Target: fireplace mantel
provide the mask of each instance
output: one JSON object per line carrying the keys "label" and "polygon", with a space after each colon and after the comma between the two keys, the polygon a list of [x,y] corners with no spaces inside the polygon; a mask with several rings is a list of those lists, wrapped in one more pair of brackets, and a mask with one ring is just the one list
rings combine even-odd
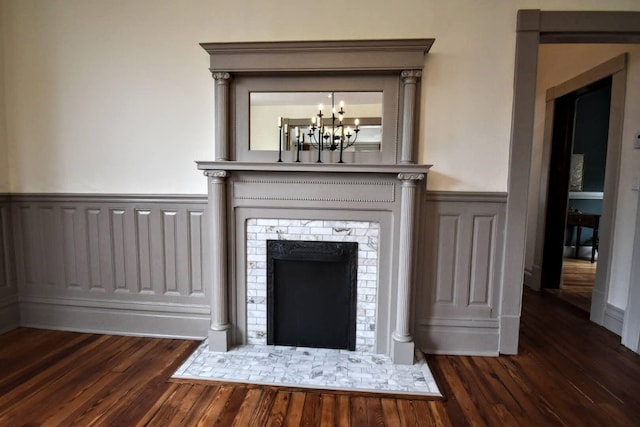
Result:
{"label": "fireplace mantel", "polygon": [[332,174],[339,173],[362,173],[385,174],[427,174],[432,165],[408,164],[364,164],[310,163],[265,163],[222,161],[196,161],[199,170],[241,171],[268,172],[330,173]]}
{"label": "fireplace mantel", "polygon": [[[247,225],[250,220],[265,220],[278,224],[294,220],[373,224],[380,229],[380,243],[375,245],[377,293],[375,331],[375,351],[391,355],[395,363],[412,364],[414,359],[414,345],[411,328],[411,294],[413,289],[416,203],[426,192],[425,180],[431,165],[415,164],[417,152],[416,135],[419,128],[420,82],[426,54],[433,43],[433,39],[395,40],[270,42],[266,43],[206,43],[201,45],[210,54],[210,70],[215,81],[215,130],[214,161],[195,162],[208,180],[209,214],[211,324],[208,336],[210,349],[225,351],[231,346],[245,342],[247,337],[246,295],[247,283]],[[275,151],[285,162],[277,162],[273,150],[250,149],[250,92],[331,92],[339,91],[382,92],[382,142],[378,151],[343,152],[345,163],[337,163],[336,152],[331,151],[312,156],[312,150],[299,152],[301,163],[293,162],[292,150]],[[341,231],[349,227],[333,226]],[[315,157],[324,161],[315,163]]]}
{"label": "fireplace mantel", "polygon": [[258,163],[227,161],[203,161],[196,164],[208,178],[210,241],[211,312],[212,316],[209,334],[209,348],[224,352],[234,345],[246,342],[246,311],[243,305],[246,300],[247,276],[247,233],[245,225],[249,219],[258,218],[279,222],[298,218],[311,221],[368,221],[380,224],[377,275],[378,291],[376,333],[376,351],[391,355],[395,363],[412,364],[414,359],[414,344],[410,327],[411,297],[414,286],[414,261],[416,201],[425,194],[425,186],[417,183],[425,180],[431,165],[399,164]]}
{"label": "fireplace mantel", "polygon": [[[216,161],[269,162],[274,152],[251,146],[250,123],[250,93],[255,92],[382,92],[382,138],[379,151],[344,151],[344,159],[349,163],[376,163],[396,164],[415,163],[417,149],[416,138],[419,127],[420,81],[426,55],[434,42],[434,39],[397,39],[389,40],[318,41],[225,43],[205,43],[201,44],[210,56],[210,70],[215,81],[215,138],[214,153]],[[303,161],[311,162],[310,151],[297,152]],[[283,150],[283,160],[293,160],[293,151]]]}

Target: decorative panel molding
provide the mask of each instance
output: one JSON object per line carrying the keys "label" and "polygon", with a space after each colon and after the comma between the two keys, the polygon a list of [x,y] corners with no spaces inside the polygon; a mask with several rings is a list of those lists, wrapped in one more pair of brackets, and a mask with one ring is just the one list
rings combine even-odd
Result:
{"label": "decorative panel molding", "polygon": [[17,289],[15,275],[15,262],[14,251],[12,246],[13,240],[10,203],[8,195],[0,194],[0,334],[19,325],[19,315]]}
{"label": "decorative panel molding", "polygon": [[4,200],[0,195],[0,290],[7,289],[11,285],[10,268],[12,264],[10,258],[11,254],[9,234],[10,232],[10,215],[8,201]]}
{"label": "decorative panel molding", "polygon": [[190,259],[190,263],[188,271],[190,278],[191,287],[190,294],[204,294],[204,289],[203,248],[204,244],[203,239],[203,221],[204,211],[188,210],[189,231],[188,240]]}
{"label": "decorative panel molding", "polygon": [[456,261],[458,257],[458,252],[459,244],[458,240],[460,224],[460,217],[457,215],[443,215],[440,220],[437,226],[437,236],[448,236],[449,240],[437,238],[436,242],[438,246],[436,261],[436,280],[440,285],[435,290],[435,302],[442,304],[454,304],[456,283]]}
{"label": "decorative panel molding", "polygon": [[496,215],[487,216],[483,215],[473,216],[473,229],[469,294],[467,302],[469,306],[474,305],[482,305],[487,306],[491,304],[491,285],[492,271],[494,266],[491,258],[494,256],[493,246],[495,242],[494,236],[496,232],[495,225]]}
{"label": "decorative panel molding", "polygon": [[151,229],[150,220],[151,210],[135,209],[134,213],[136,221],[134,231],[137,238],[136,243],[139,270],[138,275],[139,282],[134,284],[134,288],[138,291],[145,293],[153,293],[151,271],[152,271],[151,252]]}
{"label": "decorative panel molding", "polygon": [[[100,195],[14,195],[3,199],[0,194],[0,332],[18,325],[106,333],[200,338],[206,336],[210,321],[207,281],[206,197],[157,197]],[[418,347],[433,353],[448,354],[498,354],[500,276],[506,195],[491,193],[428,193],[417,208],[420,238],[416,240],[417,258],[413,294],[414,336]],[[382,268],[382,277],[392,277],[392,267]],[[382,325],[390,322],[388,312],[379,319]],[[354,211],[347,214],[358,220],[361,215]],[[383,286],[382,293],[389,300],[389,290]]]}
{"label": "decorative panel molding", "polygon": [[110,209],[110,217],[113,240],[113,253],[114,281],[115,291],[128,291],[126,275],[126,237],[125,214],[126,211],[122,209]]}
{"label": "decorative panel molding", "polygon": [[502,259],[503,236],[505,221],[506,195],[494,193],[448,193],[429,193],[422,206],[423,218],[423,234],[418,252],[422,269],[416,274],[415,323],[417,343],[423,350],[434,353],[459,354],[498,354],[499,320],[500,271]]}
{"label": "decorative panel molding", "polygon": [[[154,196],[76,195],[15,195],[10,198],[13,230],[15,234],[16,272],[23,325],[104,332],[163,335],[163,327],[167,331],[166,336],[177,336],[179,331],[191,326],[195,329],[184,336],[205,336],[210,312],[205,294],[202,263],[205,259],[203,240],[206,197],[180,196],[158,197]],[[155,325],[153,311],[164,312]],[[172,319],[181,325],[178,329],[164,322]],[[97,316],[97,320],[88,321],[87,317]],[[89,323],[97,325],[96,329],[88,328]],[[7,270],[2,262],[0,269]]]}

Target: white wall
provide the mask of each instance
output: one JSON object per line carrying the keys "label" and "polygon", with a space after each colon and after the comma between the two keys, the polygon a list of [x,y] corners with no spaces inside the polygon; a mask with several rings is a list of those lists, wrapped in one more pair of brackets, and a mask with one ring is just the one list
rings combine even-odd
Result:
{"label": "white wall", "polygon": [[518,8],[565,9],[640,9],[640,3],[633,0],[583,0],[545,1],[406,0],[399,2],[380,0],[324,1],[321,7],[305,7],[295,0],[280,0],[276,2],[192,0],[83,0],[3,0],[4,10],[1,26],[5,37],[7,128],[12,192],[205,193],[205,181],[192,162],[213,158],[213,82],[208,72],[208,56],[197,44],[201,42],[434,37],[436,41],[427,59],[424,77],[420,160],[435,165],[429,179],[430,190],[505,191],[507,184],[512,98],[516,13]]}
{"label": "white wall", "polygon": [[621,154],[620,175],[616,212],[616,229],[613,237],[611,279],[608,302],[616,307],[624,309],[627,301],[634,236],[637,193],[631,189],[640,177],[640,150],[633,149],[633,135],[640,130],[640,101],[637,96],[640,91],[640,45],[572,45],[540,45],[539,55],[538,81],[534,130],[532,177],[529,196],[530,200],[527,239],[526,268],[532,269],[535,246],[535,229],[537,216],[545,213],[537,211],[537,204],[540,178],[544,126],[545,96],[546,90],[570,79],[593,67],[625,52],[629,53],[629,57]]}

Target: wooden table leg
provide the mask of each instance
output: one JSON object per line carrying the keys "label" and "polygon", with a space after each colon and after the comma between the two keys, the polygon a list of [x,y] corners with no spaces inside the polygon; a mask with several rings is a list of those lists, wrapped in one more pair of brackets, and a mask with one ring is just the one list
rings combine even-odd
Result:
{"label": "wooden table leg", "polygon": [[595,259],[595,254],[598,244],[597,245],[598,239],[598,227],[593,228],[592,244],[591,261],[591,263],[594,263]]}

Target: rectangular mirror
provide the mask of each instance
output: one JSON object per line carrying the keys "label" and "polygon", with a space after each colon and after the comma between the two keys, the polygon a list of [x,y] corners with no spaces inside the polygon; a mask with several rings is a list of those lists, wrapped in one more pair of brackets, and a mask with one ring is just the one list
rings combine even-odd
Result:
{"label": "rectangular mirror", "polygon": [[[271,162],[280,158],[278,147],[280,131],[283,135],[283,150],[280,155],[285,162],[295,161],[299,154],[302,162],[317,161],[318,147],[310,143],[308,134],[312,117],[318,118],[319,104],[323,104],[323,119],[326,130],[331,127],[332,109],[340,110],[340,101],[344,102],[343,129],[355,128],[355,118],[359,119],[359,130],[356,143],[344,149],[344,160],[348,163],[367,163],[374,164],[395,162],[401,132],[398,126],[398,118],[402,111],[402,102],[399,92],[400,87],[396,73],[383,73],[371,74],[349,73],[337,75],[322,74],[316,75],[290,75],[282,76],[242,74],[234,76],[230,107],[232,114],[229,119],[233,129],[234,150],[232,158],[237,161],[260,162]],[[323,162],[336,162],[339,157],[340,149],[329,149],[322,153]],[[305,139],[300,151],[296,150],[295,127]],[[284,128],[286,123],[289,139],[285,141]],[[282,117],[282,130],[277,126]],[[331,145],[331,138],[326,142]]]}
{"label": "rectangular mirror", "polygon": [[322,139],[326,145],[339,134],[344,136],[345,151],[367,151],[380,152],[382,147],[383,133],[383,91],[368,91],[350,92],[346,91],[290,92],[265,92],[251,91],[249,95],[249,151],[278,151],[281,143],[284,151],[296,150],[296,142],[301,142],[304,150],[317,149],[318,140]]}

